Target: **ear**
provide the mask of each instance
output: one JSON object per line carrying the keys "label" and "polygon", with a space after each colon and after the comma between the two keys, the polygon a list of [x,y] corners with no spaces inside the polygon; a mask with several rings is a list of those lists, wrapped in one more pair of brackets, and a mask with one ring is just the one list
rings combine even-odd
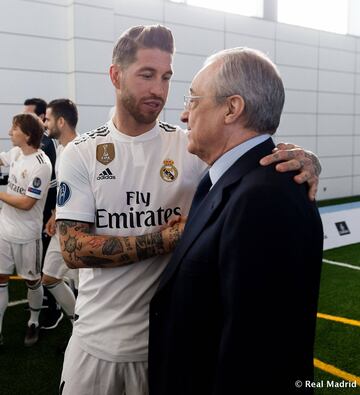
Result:
{"label": "ear", "polygon": [[60,128],[63,128],[65,124],[65,120],[64,117],[60,116],[57,120],[57,122]]}
{"label": "ear", "polygon": [[225,124],[230,124],[235,122],[244,114],[245,108],[245,103],[243,98],[239,95],[232,95],[234,96],[230,96],[227,100],[227,111],[225,114]]}
{"label": "ear", "polygon": [[121,71],[119,65],[115,64],[112,64],[110,67],[109,73],[112,83],[116,89],[120,89],[120,83]]}

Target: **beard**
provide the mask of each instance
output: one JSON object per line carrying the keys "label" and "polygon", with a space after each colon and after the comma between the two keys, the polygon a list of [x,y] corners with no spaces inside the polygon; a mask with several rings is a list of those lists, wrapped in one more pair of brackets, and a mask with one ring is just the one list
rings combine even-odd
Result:
{"label": "beard", "polygon": [[[129,90],[125,88],[121,97],[121,101],[123,106],[128,112],[138,123],[145,124],[151,124],[155,122],[163,108],[164,104],[164,100],[161,98],[156,96],[143,98],[137,102],[135,97]],[[151,111],[145,113],[140,110],[140,105],[141,101],[147,100],[151,99],[161,100],[162,104],[159,109],[155,109]]]}
{"label": "beard", "polygon": [[53,139],[60,139],[58,138],[62,135],[61,134],[60,130],[56,127],[54,127],[54,128],[50,130],[51,129],[47,129],[49,137]]}

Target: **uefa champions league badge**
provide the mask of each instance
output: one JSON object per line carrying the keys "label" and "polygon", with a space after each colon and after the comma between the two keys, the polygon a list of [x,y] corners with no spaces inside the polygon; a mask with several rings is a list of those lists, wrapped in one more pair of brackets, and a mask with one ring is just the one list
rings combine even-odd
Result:
{"label": "uefa champions league badge", "polygon": [[39,188],[41,185],[41,179],[39,177],[35,177],[33,180],[33,185],[35,188]]}
{"label": "uefa champions league badge", "polygon": [[163,165],[160,170],[160,175],[163,180],[167,182],[172,182],[176,180],[178,176],[178,171],[176,167],[174,165],[174,161],[170,159],[167,159],[163,161]]}
{"label": "uefa champions league badge", "polygon": [[66,203],[70,198],[71,194],[71,190],[70,186],[66,183],[65,182],[61,182],[58,189],[57,200],[57,205],[60,207],[64,206]]}
{"label": "uefa champions league badge", "polygon": [[96,157],[97,161],[98,161],[104,165],[106,165],[113,161],[115,157],[115,151],[114,144],[112,143],[104,143],[106,144],[101,144],[97,145],[96,150]]}

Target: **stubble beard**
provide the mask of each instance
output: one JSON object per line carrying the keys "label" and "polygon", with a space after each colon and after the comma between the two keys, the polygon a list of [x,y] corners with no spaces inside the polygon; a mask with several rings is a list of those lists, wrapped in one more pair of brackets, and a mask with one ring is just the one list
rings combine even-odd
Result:
{"label": "stubble beard", "polygon": [[48,134],[50,138],[55,139],[59,139],[61,135],[61,133],[59,129],[55,127],[53,128],[55,129],[50,130],[49,128],[48,130]]}
{"label": "stubble beard", "polygon": [[126,91],[121,98],[121,102],[124,107],[128,112],[138,123],[143,124],[151,124],[155,122],[163,107],[159,110],[151,112],[145,114],[139,109],[139,105],[136,101],[135,97],[128,91]]}

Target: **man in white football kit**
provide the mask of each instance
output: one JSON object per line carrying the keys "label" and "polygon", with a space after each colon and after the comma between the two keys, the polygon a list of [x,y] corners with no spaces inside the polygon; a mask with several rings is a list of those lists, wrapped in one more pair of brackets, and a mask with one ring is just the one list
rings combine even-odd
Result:
{"label": "man in white football kit", "polygon": [[[105,125],[74,140],[64,150],[59,172],[60,183],[57,202],[57,217],[63,256],[69,266],[81,268],[78,299],[76,303],[74,331],[65,354],[60,393],[84,395],[113,394],[139,395],[148,394],[147,375],[148,319],[149,303],[159,282],[159,278],[169,259],[169,254],[161,255],[173,249],[181,233],[182,223],[160,230],[172,216],[187,215],[197,185],[206,167],[197,157],[187,153],[187,135],[179,128],[157,121],[167,97],[172,70],[173,39],[170,30],[160,25],[132,27],[120,37],[114,49],[110,77],[116,89],[116,111],[114,117]],[[290,162],[300,168],[298,159]],[[286,158],[278,153],[282,160]]]}
{"label": "man in white football kit", "polygon": [[[55,216],[55,210],[44,228],[51,239],[44,261],[42,283],[55,298],[72,323],[73,319],[75,306],[75,296],[72,290],[63,280],[65,276],[69,277],[76,280],[77,276],[77,270],[69,269],[65,263],[62,256],[59,240],[59,235],[56,231]],[[58,179],[58,170],[60,163],[61,154],[66,145],[75,138],[77,134],[75,129],[78,121],[78,114],[76,106],[70,99],[58,99],[50,102],[47,106],[46,110],[45,125],[48,131],[50,137],[59,141],[55,167],[56,178]]]}
{"label": "man in white football kit", "polygon": [[42,246],[41,241],[42,215],[51,176],[52,168],[49,158],[39,148],[44,129],[39,119],[34,114],[18,114],[13,119],[13,125],[9,132],[14,148],[7,152],[0,153],[0,165],[10,166],[8,183],[6,192],[0,192],[0,199],[4,203],[0,215],[0,334],[4,315],[8,302],[8,281],[15,268],[18,275],[25,279],[28,290],[28,299],[30,310],[30,316],[24,342],[25,346],[30,346],[38,342],[39,324],[38,320],[43,298],[43,289],[41,285],[41,264]]}

